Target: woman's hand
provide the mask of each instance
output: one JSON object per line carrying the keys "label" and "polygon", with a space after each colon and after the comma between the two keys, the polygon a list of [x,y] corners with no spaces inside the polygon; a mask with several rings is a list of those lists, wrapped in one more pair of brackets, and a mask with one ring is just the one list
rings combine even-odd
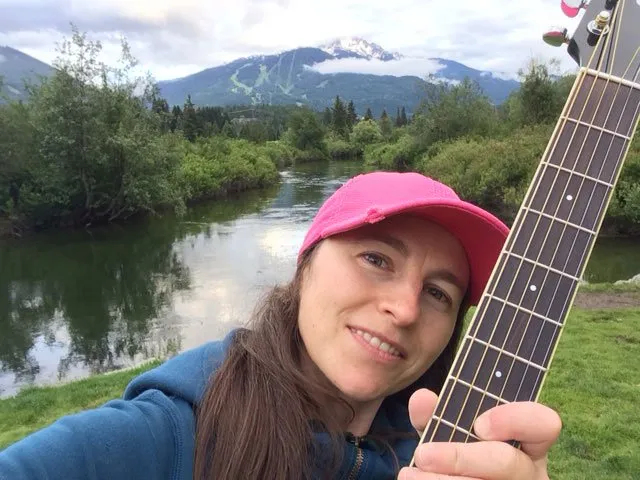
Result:
{"label": "woman's hand", "polygon": [[[562,425],[558,414],[549,408],[535,402],[517,402],[510,404],[497,406],[478,417],[474,426],[474,433],[484,441],[466,444],[441,442],[420,444],[415,453],[415,467],[402,469],[399,475],[399,480],[467,480],[471,479],[492,480],[548,480],[547,467],[547,452],[559,436]],[[424,430],[436,406],[437,398],[433,392],[423,389],[414,393],[409,402],[409,411],[412,424],[420,433]],[[514,439],[521,442],[521,448],[517,449],[503,442]]]}

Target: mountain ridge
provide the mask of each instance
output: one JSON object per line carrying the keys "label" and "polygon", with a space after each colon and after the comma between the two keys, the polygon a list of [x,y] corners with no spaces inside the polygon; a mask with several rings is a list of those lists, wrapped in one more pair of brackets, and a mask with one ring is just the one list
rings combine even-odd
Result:
{"label": "mountain ridge", "polygon": [[[360,115],[369,107],[376,116],[383,111],[392,112],[403,107],[411,114],[429,86],[428,72],[435,67],[433,79],[449,83],[457,83],[468,77],[477,82],[491,101],[497,104],[502,103],[512,91],[519,87],[519,82],[498,73],[478,70],[453,60],[437,57],[408,57],[399,52],[390,52],[379,45],[359,37],[341,37],[321,45],[296,48],[274,53],[247,56],[219,65],[206,68],[187,76],[157,82],[161,94],[170,105],[183,105],[189,94],[195,105],[282,104],[300,104],[321,110],[332,104],[336,96],[353,101]],[[19,76],[35,79],[39,75],[50,75],[54,68],[12,47],[0,47],[0,75],[5,77],[3,91],[11,99],[26,98]],[[406,74],[401,70],[411,63],[413,69],[419,72],[424,68],[424,75]]]}

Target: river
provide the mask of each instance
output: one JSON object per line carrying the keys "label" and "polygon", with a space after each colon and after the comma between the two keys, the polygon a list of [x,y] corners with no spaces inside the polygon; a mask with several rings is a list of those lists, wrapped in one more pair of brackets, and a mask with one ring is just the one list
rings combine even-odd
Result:
{"label": "river", "polygon": [[[0,248],[0,397],[12,395],[26,385],[50,384],[132,366],[150,358],[185,350],[208,340],[219,338],[246,319],[259,295],[268,287],[288,279],[293,273],[297,249],[317,208],[345,180],[360,171],[361,164],[353,162],[333,162],[300,166],[283,172],[280,184],[268,190],[245,193],[235,197],[190,208],[186,218],[166,214],[130,224],[86,230],[58,231],[5,242]],[[589,282],[612,281],[629,278],[640,272],[640,240],[604,239],[597,243],[585,276]]]}

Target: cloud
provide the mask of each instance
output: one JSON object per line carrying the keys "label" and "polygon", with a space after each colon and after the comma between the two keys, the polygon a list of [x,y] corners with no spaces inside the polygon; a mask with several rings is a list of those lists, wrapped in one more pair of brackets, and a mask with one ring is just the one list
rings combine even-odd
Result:
{"label": "cloud", "polygon": [[[421,0],[325,0],[318,2],[303,0],[104,0],[0,0],[0,44],[7,44],[49,63],[56,57],[55,44],[70,34],[70,22],[104,44],[106,60],[115,60],[119,53],[119,37],[123,34],[130,43],[134,55],[160,79],[173,78],[249,55],[274,53],[301,46],[316,46],[342,36],[359,36],[379,44],[388,50],[399,51],[407,56],[452,59],[477,69],[511,73],[522,67],[527,57],[538,55],[545,58],[560,57],[566,69],[572,64],[565,53],[547,46],[541,40],[542,30],[550,24],[564,24],[571,29],[578,19],[570,21],[562,16],[557,0],[541,0],[537,2],[505,2],[501,0],[442,2],[425,2]],[[408,62],[399,66],[409,73],[421,65]],[[384,71],[381,65],[359,66]],[[343,68],[339,63],[321,68]]]}
{"label": "cloud", "polygon": [[423,58],[406,57],[397,60],[387,61],[376,60],[376,59],[369,60],[358,58],[348,58],[329,60],[311,66],[308,68],[324,74],[330,74],[346,72],[350,72],[380,75],[405,76],[415,76],[423,78],[432,73],[436,73],[445,67],[437,61]]}

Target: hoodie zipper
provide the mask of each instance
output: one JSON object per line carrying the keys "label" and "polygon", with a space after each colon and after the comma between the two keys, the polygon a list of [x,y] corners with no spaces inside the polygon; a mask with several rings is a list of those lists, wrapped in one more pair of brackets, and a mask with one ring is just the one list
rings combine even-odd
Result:
{"label": "hoodie zipper", "polygon": [[364,455],[363,450],[359,447],[360,441],[360,437],[355,437],[352,443],[356,446],[357,449],[355,462],[353,467],[349,473],[348,480],[356,480],[358,476],[359,472],[364,460]]}

